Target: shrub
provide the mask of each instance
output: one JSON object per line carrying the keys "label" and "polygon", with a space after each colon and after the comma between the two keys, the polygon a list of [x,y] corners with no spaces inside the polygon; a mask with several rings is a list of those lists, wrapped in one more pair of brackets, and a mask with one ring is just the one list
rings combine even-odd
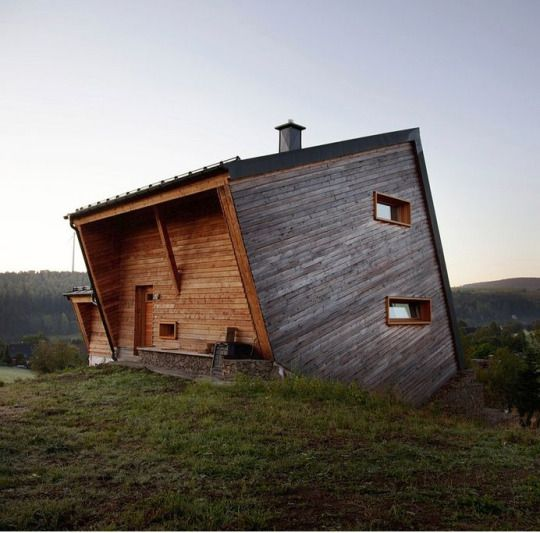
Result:
{"label": "shrub", "polygon": [[507,348],[501,348],[496,351],[487,369],[478,371],[479,380],[485,384],[488,397],[501,401],[507,409],[517,408],[523,426],[529,426],[535,412],[540,411],[540,352],[539,347],[533,344],[526,349],[525,353],[519,354],[513,353]]}
{"label": "shrub", "polygon": [[525,369],[524,360],[518,355],[513,353],[507,348],[499,348],[495,352],[489,366],[486,370],[480,370],[478,373],[479,380],[485,384],[489,396],[500,400],[508,410],[515,406],[515,393],[521,372]]}
{"label": "shrub", "polygon": [[85,365],[83,359],[81,359],[78,349],[74,346],[63,341],[52,342],[41,340],[37,345],[33,352],[31,363],[31,369],[41,373],[48,373],[63,370],[69,368],[74,368]]}

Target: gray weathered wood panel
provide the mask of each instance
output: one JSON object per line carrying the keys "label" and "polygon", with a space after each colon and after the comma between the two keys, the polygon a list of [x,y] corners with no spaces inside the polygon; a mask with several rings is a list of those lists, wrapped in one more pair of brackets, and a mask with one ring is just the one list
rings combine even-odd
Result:
{"label": "gray weathered wood panel", "polygon": [[[414,151],[409,142],[324,162],[232,181],[231,188],[245,244],[275,357],[278,362],[295,371],[326,378],[353,381],[372,389],[391,389],[407,400],[417,403],[424,401],[456,372],[457,366],[442,284]],[[432,324],[425,326],[386,326],[385,297],[393,295],[432,298]],[[374,190],[412,202],[412,226],[409,228],[373,220],[373,194]]]}

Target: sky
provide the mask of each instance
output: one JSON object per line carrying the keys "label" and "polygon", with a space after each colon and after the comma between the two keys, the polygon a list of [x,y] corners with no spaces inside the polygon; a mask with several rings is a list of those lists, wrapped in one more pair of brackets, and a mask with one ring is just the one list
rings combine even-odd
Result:
{"label": "sky", "polygon": [[[451,285],[487,280],[540,275],[540,67],[540,1],[397,1],[169,0],[46,1],[0,0],[0,271],[71,270],[73,232],[62,216],[80,206],[237,155],[245,158],[277,152],[278,134],[273,128],[291,118],[305,126],[303,147],[414,127],[420,130]],[[84,270],[82,257],[76,253],[75,270]]]}

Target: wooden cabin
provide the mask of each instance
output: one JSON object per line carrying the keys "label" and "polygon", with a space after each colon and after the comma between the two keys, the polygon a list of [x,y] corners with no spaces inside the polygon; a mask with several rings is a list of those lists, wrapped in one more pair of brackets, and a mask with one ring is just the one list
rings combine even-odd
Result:
{"label": "wooden cabin", "polygon": [[88,294],[69,293],[93,362],[136,358],[149,365],[180,369],[198,375],[238,368],[260,372],[279,367],[295,373],[359,383],[364,388],[391,390],[412,403],[423,403],[463,365],[449,285],[418,128],[301,149],[302,126],[290,122],[279,127],[279,153],[245,160],[237,158],[166,180],[79,209],[66,216],[77,233],[94,291]]}

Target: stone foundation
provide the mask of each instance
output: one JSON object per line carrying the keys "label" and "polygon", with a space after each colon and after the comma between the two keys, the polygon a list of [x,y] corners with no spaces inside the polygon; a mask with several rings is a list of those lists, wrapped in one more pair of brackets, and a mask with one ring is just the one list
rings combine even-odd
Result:
{"label": "stone foundation", "polygon": [[226,380],[232,380],[239,374],[268,379],[278,376],[278,370],[272,361],[257,359],[226,359],[220,358],[217,368],[212,368],[213,362],[213,355],[169,350],[138,348],[140,363],[145,366],[164,369],[177,370],[190,377],[208,377],[212,376]]}
{"label": "stone foundation", "polygon": [[223,379],[233,379],[236,375],[240,374],[267,379],[274,377],[274,366],[273,361],[266,360],[246,359],[222,359],[222,366],[221,370]]}
{"label": "stone foundation", "polygon": [[112,357],[108,356],[100,355],[95,355],[89,354],[88,358],[89,362],[89,366],[94,366],[102,364],[109,363],[113,361]]}
{"label": "stone foundation", "polygon": [[145,366],[162,368],[182,371],[187,375],[195,377],[207,376],[211,376],[213,356],[208,354],[185,353],[155,349],[138,349],[139,354],[141,361]]}

